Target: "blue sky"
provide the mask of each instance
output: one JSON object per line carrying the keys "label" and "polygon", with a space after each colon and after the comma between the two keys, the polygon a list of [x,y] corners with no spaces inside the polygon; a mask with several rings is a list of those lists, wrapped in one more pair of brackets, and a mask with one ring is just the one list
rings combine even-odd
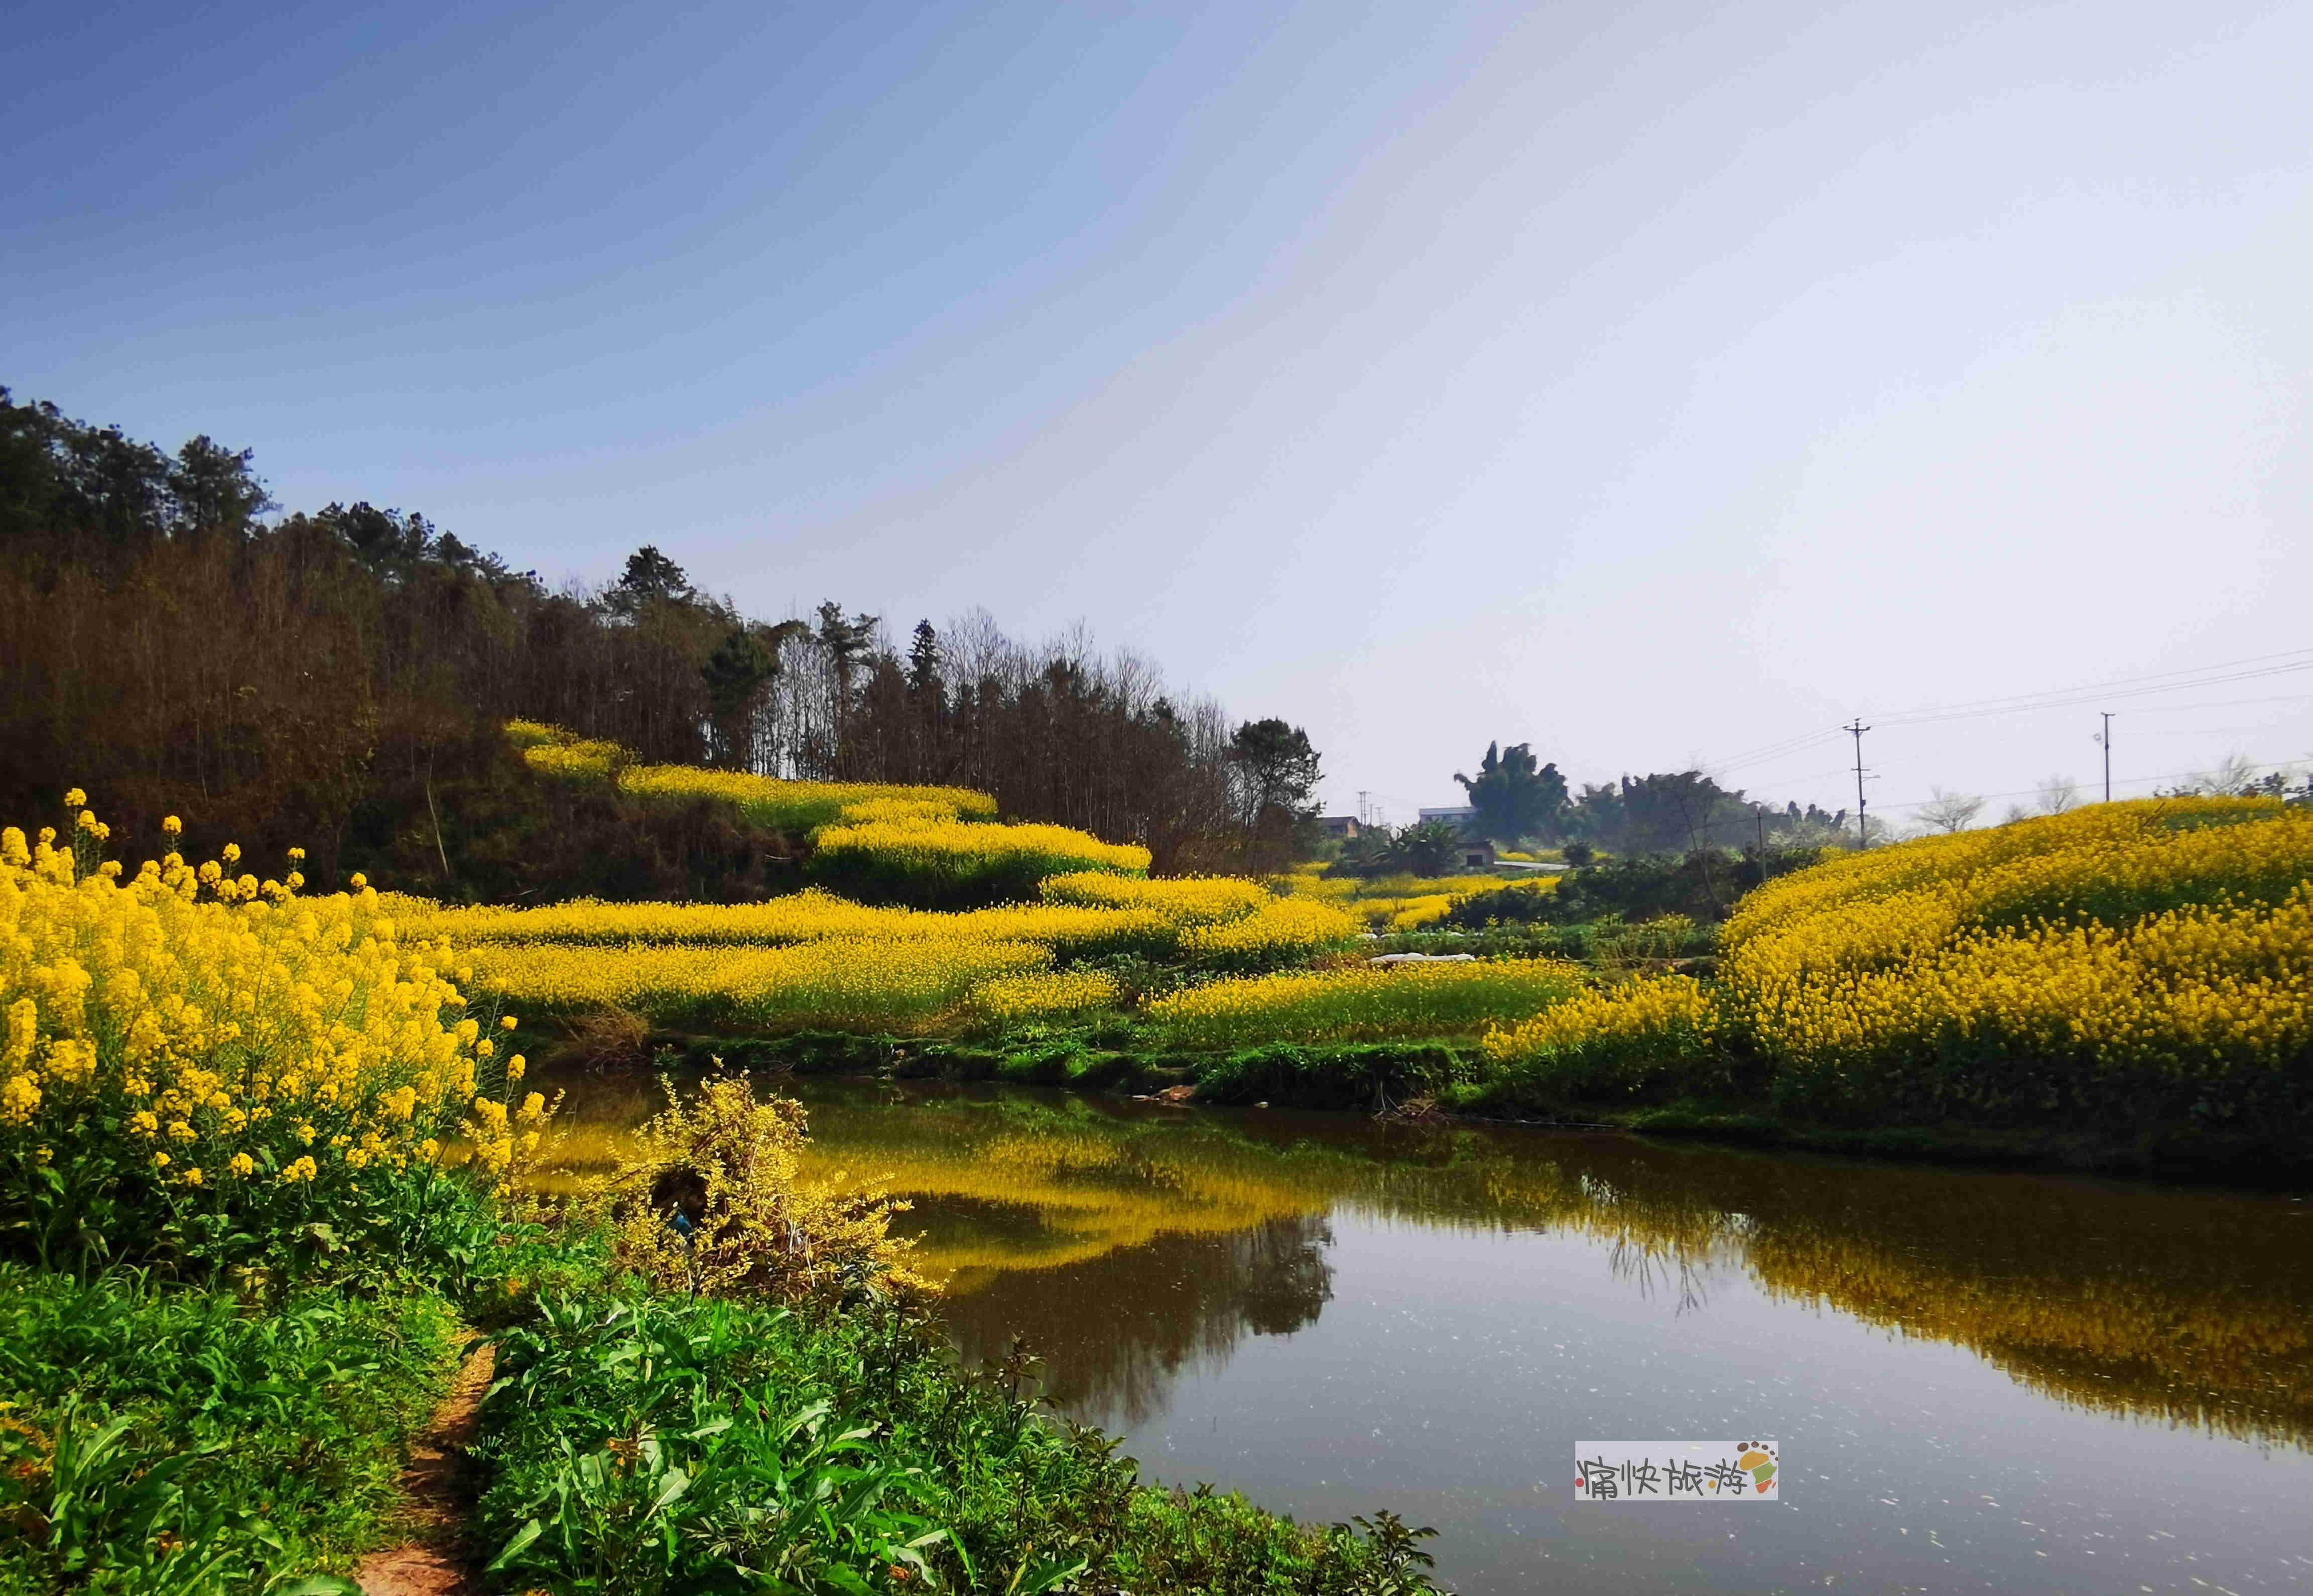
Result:
{"label": "blue sky", "polygon": [[[1032,636],[1080,620],[1235,708],[1306,723],[1325,755],[1334,804],[1445,802],[1490,739],[1527,741],[1586,779],[1700,760],[1762,792],[1843,802],[1839,745],[1735,759],[1861,714],[1890,723],[1866,747],[1890,812],[1940,786],[2001,794],[2098,768],[2083,706],[1895,725],[1899,712],[2312,648],[2301,597],[2313,587],[2312,11],[2301,5],[1227,5],[51,7],[25,19],[1,69],[17,154],[0,177],[0,382],[171,443],[197,429],[249,446],[286,505],[356,497],[410,508],[550,577],[603,578],[644,540],[766,616],[833,596],[906,626],[979,608]],[[2117,772],[2135,791],[2237,750],[2275,762],[2313,756],[2313,671],[2118,700]]]}

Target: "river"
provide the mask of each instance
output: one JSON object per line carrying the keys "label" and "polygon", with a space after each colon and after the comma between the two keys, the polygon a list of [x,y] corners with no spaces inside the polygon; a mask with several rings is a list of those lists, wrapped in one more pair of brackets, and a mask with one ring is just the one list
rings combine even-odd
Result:
{"label": "river", "polygon": [[[966,1358],[992,1363],[1025,1336],[1054,1408],[1118,1433],[1151,1481],[1216,1484],[1306,1520],[1340,1521],[1385,1506],[1436,1529],[1439,1580],[1456,1592],[2249,1592],[2313,1585],[2313,1206],[2300,1198],[1772,1155],[1510,1127],[1382,1126],[1350,1116],[1182,1108],[1037,1091],[803,1078],[791,1086],[810,1108],[814,1169],[905,1195],[920,1268],[946,1281],[945,1316]],[[1575,1502],[1577,1448],[1590,1440],[1774,1441],[1782,1474],[1776,1502]],[[568,1162],[598,1162],[655,1102],[655,1088],[629,1078],[568,1077]]]}

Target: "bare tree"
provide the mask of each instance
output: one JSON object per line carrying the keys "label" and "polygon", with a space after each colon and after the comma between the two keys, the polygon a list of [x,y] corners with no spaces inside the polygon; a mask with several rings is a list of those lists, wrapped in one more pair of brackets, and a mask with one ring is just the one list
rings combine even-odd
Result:
{"label": "bare tree", "polygon": [[2243,753],[2236,751],[2227,756],[2214,769],[2198,774],[2177,791],[2181,794],[2213,796],[2250,796],[2265,790],[2266,784],[2259,774],[2259,767]]}
{"label": "bare tree", "polygon": [[1947,792],[1939,787],[1932,787],[1930,801],[1918,808],[1918,819],[1927,827],[1952,834],[1973,825],[1984,806],[1985,800],[1980,796]]}
{"label": "bare tree", "polygon": [[2080,804],[2080,795],[2078,784],[2067,776],[2053,776],[2037,784],[2037,802],[2041,812],[2049,815],[2060,814]]}

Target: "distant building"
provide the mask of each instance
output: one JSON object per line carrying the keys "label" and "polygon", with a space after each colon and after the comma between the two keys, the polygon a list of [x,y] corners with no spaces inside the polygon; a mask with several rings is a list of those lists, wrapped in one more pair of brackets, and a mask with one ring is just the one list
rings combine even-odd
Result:
{"label": "distant building", "polygon": [[1321,819],[1319,823],[1325,836],[1344,840],[1358,837],[1362,830],[1360,823],[1355,816],[1328,816]]}
{"label": "distant building", "polygon": [[1422,808],[1418,811],[1419,820],[1423,823],[1441,822],[1452,825],[1464,832],[1463,837],[1456,845],[1457,856],[1464,868],[1492,868],[1498,861],[1493,843],[1472,834],[1478,817],[1475,806],[1459,806]]}

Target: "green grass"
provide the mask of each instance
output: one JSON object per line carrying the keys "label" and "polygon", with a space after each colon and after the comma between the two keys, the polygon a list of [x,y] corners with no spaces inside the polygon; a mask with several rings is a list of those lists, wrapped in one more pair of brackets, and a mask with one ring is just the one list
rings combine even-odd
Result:
{"label": "green grass", "polygon": [[604,1289],[542,1303],[534,1320],[502,1337],[498,1382],[484,1409],[481,1456],[491,1475],[478,1525],[510,1588],[542,1587],[567,1596],[646,1596],[740,1589],[850,1592],[932,1588],[1025,1595],[1059,1587],[1183,1596],[1289,1592],[1327,1596],[1422,1590],[1414,1546],[1386,1514],[1368,1532],[1298,1526],[1232,1496],[1146,1488],[1110,1436],[1039,1416],[1020,1363],[978,1379],[958,1375],[930,1328],[884,1303],[861,1300],[830,1316],[732,1301],[689,1301]]}
{"label": "green grass", "polygon": [[0,1265],[0,1591],[245,1594],[351,1588],[312,1576],[348,1568],[355,1555],[375,1539],[392,1495],[404,1437],[425,1422],[447,1383],[458,1344],[457,1319],[437,1292],[414,1287],[365,1299],[333,1292],[300,1294],[260,1311],[227,1292],[165,1287],[135,1276],[112,1276],[84,1285],[67,1277]]}
{"label": "green grass", "polygon": [[360,1552],[390,1538],[400,1459],[445,1390],[469,1323],[495,1334],[499,1379],[482,1412],[473,1539],[499,1560],[488,1589],[582,1593],[975,1592],[1025,1596],[1078,1577],[1147,1595],[1253,1592],[1372,1596],[1427,1590],[1419,1545],[1386,1513],[1364,1530],[1298,1525],[1235,1497],[1144,1488],[1110,1436],[1045,1416],[1018,1368],[980,1378],[958,1371],[936,1323],[881,1300],[811,1310],[661,1295],[613,1276],[603,1241],[584,1222],[557,1232],[519,1221],[460,1182],[416,1175],[382,1188],[375,1204],[404,1224],[400,1247],[258,1248],[282,1267],[247,1267],[210,1286],[117,1270],[92,1281],[0,1262],[0,1596],[82,1591],[113,1596],[345,1596]]}

